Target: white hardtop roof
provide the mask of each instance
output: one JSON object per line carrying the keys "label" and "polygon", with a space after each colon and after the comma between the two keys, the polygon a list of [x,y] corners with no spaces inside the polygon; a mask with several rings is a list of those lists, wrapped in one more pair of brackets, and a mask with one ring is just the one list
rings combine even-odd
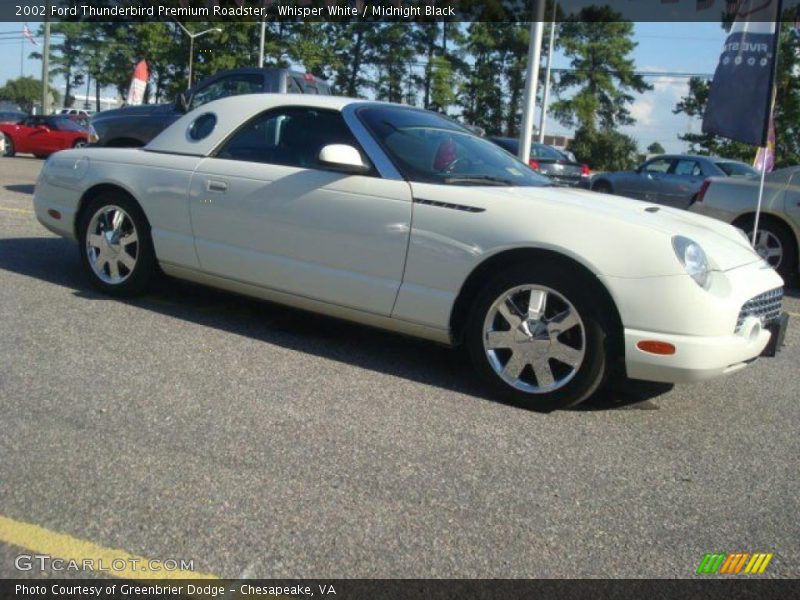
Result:
{"label": "white hardtop roof", "polygon": [[[231,96],[207,103],[189,112],[158,135],[144,147],[148,151],[205,156],[210,154],[218,144],[237,128],[255,116],[269,109],[284,106],[314,107],[322,109],[341,110],[348,105],[356,103],[397,106],[401,105],[335,96],[303,94],[286,94],[269,93]],[[216,116],[217,122],[212,132],[205,138],[198,140],[191,139],[189,132],[191,126],[197,118],[210,112]]]}

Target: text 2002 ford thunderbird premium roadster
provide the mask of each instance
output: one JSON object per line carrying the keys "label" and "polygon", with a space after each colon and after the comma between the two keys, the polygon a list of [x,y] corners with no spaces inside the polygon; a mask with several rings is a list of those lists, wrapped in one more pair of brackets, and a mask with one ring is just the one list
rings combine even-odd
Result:
{"label": "text 2002 ford thunderbird premium roadster", "polygon": [[90,148],[60,152],[49,158],[37,182],[34,201],[37,217],[46,228],[79,242],[82,262],[95,285],[109,294],[129,295],[145,291],[158,265],[169,275],[466,348],[476,369],[498,396],[534,408],[546,410],[574,405],[591,395],[615,366],[622,365],[629,378],[668,382],[699,380],[736,371],[763,353],[772,353],[787,323],[781,311],[782,279],[751,249],[741,231],[719,221],[623,198],[555,187],[507,152],[441,115],[397,105],[331,97],[248,95],[214,101],[182,117],[142,149]]}

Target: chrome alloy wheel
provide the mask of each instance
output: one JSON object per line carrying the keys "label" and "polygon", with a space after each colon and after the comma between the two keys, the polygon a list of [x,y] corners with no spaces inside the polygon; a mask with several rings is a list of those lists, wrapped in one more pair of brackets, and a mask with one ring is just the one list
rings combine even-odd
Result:
{"label": "chrome alloy wheel", "polygon": [[132,219],[124,210],[117,206],[108,205],[99,209],[93,216],[88,227],[86,237],[86,252],[89,263],[96,276],[104,282],[110,284],[117,284],[121,283],[130,277],[136,265],[139,250],[138,235]]}
{"label": "chrome alloy wheel", "polygon": [[[754,249],[769,265],[775,269],[779,268],[781,264],[783,255],[783,246],[780,240],[770,230],[759,229],[756,236]],[[752,230],[747,236],[752,240]]]}
{"label": "chrome alloy wheel", "polygon": [[574,306],[562,295],[553,289],[537,285],[521,285],[508,290],[495,300],[487,312],[483,329],[483,346],[490,364],[498,376],[511,386],[521,391],[534,394],[550,393],[563,387],[573,379],[583,363],[586,350],[586,336],[584,324]]}

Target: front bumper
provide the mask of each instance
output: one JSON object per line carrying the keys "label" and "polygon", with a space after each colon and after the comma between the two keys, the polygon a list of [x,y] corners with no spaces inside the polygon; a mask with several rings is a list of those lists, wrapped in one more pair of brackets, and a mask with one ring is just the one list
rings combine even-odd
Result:
{"label": "front bumper", "polygon": [[[740,370],[759,357],[768,345],[771,335],[767,329],[761,329],[759,334],[751,338],[735,334],[709,337],[664,334],[662,333],[625,329],[625,349],[627,374],[630,378],[650,381],[674,383],[700,381],[728,374]],[[658,355],[643,351],[637,347],[638,342],[646,340],[657,340],[671,344],[676,348],[675,355]]]}
{"label": "front bumper", "polygon": [[[622,301],[618,303],[624,326],[625,364],[628,378],[671,383],[701,381],[737,371],[761,356],[774,355],[772,345],[778,346],[785,328],[785,317],[782,328],[770,308],[762,315],[758,312],[762,305],[754,305],[753,310],[742,309],[784,283],[773,270],[758,262],[725,272],[715,272],[709,290],[702,289],[687,277],[685,282],[674,278],[614,281],[616,291],[623,290]],[[639,343],[654,341],[669,344],[675,348],[672,354],[659,354],[640,349]]]}

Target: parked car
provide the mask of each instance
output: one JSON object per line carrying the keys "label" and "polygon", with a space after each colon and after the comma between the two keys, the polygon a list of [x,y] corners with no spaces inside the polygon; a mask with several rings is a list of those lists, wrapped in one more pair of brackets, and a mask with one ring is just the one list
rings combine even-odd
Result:
{"label": "parked car", "polygon": [[[530,157],[528,163],[531,168],[540,173],[549,177],[556,183],[562,185],[583,187],[588,188],[590,180],[590,172],[588,166],[572,160],[559,150],[548,145],[537,143],[532,143]],[[519,148],[519,140],[514,138],[498,137],[490,137],[489,140],[516,156]]]}
{"label": "parked car", "polygon": [[16,152],[33,154],[39,158],[43,158],[59,150],[71,148],[78,148],[89,143],[92,137],[91,131],[81,127],[66,116],[28,116],[18,124],[0,124],[0,131],[3,137],[3,156],[14,156]]}
{"label": "parked car", "polygon": [[586,400],[619,365],[631,378],[670,382],[706,379],[742,369],[762,353],[773,354],[787,322],[781,314],[782,280],[768,268],[735,227],[706,217],[553,185],[512,155],[443,115],[405,106],[329,96],[260,94],[225,98],[193,109],[143,148],[89,148],[58,153],[46,163],[36,183],[34,205],[37,218],[49,230],[78,242],[84,269],[95,287],[114,296],[144,293],[159,267],[166,274],[467,349],[476,371],[498,397],[546,411]]}
{"label": "parked car", "polygon": [[67,116],[74,116],[91,117],[94,113],[94,111],[88,109],[70,108],[62,108],[59,114]]}
{"label": "parked car", "polygon": [[685,209],[693,202],[704,180],[710,176],[746,178],[758,176],[758,172],[748,165],[739,161],[704,156],[686,155],[660,155],[643,163],[633,171],[602,173],[592,178],[591,189],[598,192],[616,194],[668,206]]}
{"label": "parked car", "polygon": [[[786,280],[797,272],[800,259],[798,252],[800,237],[800,167],[792,167],[771,172],[765,176],[765,185],[755,244],[756,251]],[[726,178],[711,178],[705,182],[695,201],[690,207],[690,211],[719,219],[741,228],[752,239],[760,180],[753,178],[742,179]]]}
{"label": "parked car", "polygon": [[241,68],[222,71],[202,80],[189,90],[179,95],[174,102],[163,104],[146,104],[103,111],[93,116],[92,123],[99,138],[97,145],[115,147],[142,147],[185,113],[214,100],[229,96],[256,93],[283,93],[330,94],[331,90],[327,82],[310,74],[287,69],[273,68]]}
{"label": "parked car", "polygon": [[0,111],[0,124],[15,124],[21,122],[27,115],[26,113],[19,111]]}

